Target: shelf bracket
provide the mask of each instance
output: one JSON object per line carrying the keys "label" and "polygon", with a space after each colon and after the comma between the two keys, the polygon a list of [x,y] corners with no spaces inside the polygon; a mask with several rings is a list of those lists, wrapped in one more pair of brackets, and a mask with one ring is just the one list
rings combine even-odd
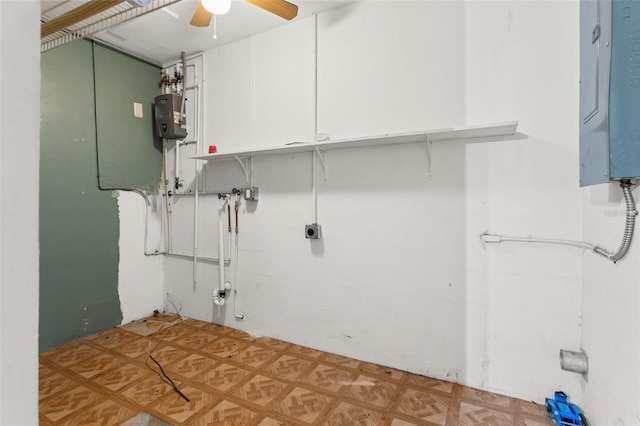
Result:
{"label": "shelf bracket", "polygon": [[432,150],[433,140],[432,142],[427,134],[425,137],[425,142],[424,146],[427,159],[427,169],[429,178],[432,178]]}
{"label": "shelf bracket", "polygon": [[245,182],[248,182],[249,180],[248,172],[247,168],[245,164],[240,158],[238,155],[234,155],[234,158],[237,160],[241,167],[245,175]]}
{"label": "shelf bracket", "polygon": [[327,170],[323,152],[319,150],[320,149],[316,146],[314,146],[314,149],[320,159],[323,169],[323,173],[325,180],[326,181],[328,177],[327,174]]}

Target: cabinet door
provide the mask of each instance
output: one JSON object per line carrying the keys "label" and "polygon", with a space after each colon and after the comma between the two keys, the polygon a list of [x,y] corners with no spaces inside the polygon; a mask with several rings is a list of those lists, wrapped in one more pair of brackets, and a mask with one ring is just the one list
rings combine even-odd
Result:
{"label": "cabinet door", "polygon": [[590,185],[609,181],[609,148],[608,115],[609,79],[611,16],[611,2],[606,0],[582,0],[580,4],[580,152],[580,186]]}

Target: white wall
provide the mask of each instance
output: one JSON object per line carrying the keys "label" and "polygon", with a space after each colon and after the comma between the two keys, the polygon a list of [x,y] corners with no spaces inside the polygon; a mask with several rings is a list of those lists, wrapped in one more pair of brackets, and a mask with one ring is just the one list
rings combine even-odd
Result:
{"label": "white wall", "polygon": [[38,424],[38,261],[38,224],[39,126],[40,71],[39,60],[39,2],[0,1],[0,10],[0,129],[0,255],[0,424],[7,425]]}
{"label": "white wall", "polygon": [[[578,186],[577,132],[578,84],[578,2],[468,2],[466,9],[466,113],[469,122],[497,121],[510,117],[519,120],[519,131],[527,138],[506,142],[472,144],[468,145],[466,173],[468,194],[467,227],[477,235],[486,230],[509,235],[581,240],[581,193]],[[483,247],[477,239],[469,239],[467,249],[469,258],[468,313],[473,330],[468,348],[484,363],[481,371],[471,365],[469,383],[522,397],[551,395],[555,389],[564,389],[576,403],[580,401],[579,377],[559,370],[558,352],[561,348],[579,350],[581,334],[581,266],[583,258],[590,260],[592,255],[570,247],[518,244],[506,244]],[[544,30],[539,32],[540,22],[544,22]]]}
{"label": "white wall", "polygon": [[[150,203],[148,211],[144,200],[140,195],[133,192],[117,191],[119,214],[119,226],[120,230],[119,249],[118,290],[123,318],[122,325],[147,316],[157,309],[161,311],[164,303],[163,292],[163,277],[162,256],[145,255],[145,251],[152,254],[158,246],[160,230],[159,210],[162,208],[158,197],[150,196]],[[146,242],[145,247],[145,220],[148,220]]]}
{"label": "white wall", "polygon": [[[501,141],[435,143],[432,147],[433,166],[430,178],[425,145],[365,148],[326,153],[328,179],[318,178],[319,222],[323,227],[323,240],[311,242],[303,238],[304,225],[313,221],[310,153],[264,157],[255,159],[255,183],[260,189],[260,202],[242,204],[237,305],[245,320],[234,320],[233,304],[214,310],[210,294],[217,285],[217,265],[201,263],[194,286],[191,262],[179,259],[165,260],[165,290],[183,302],[183,314],[414,372],[538,401],[562,388],[580,402],[580,379],[559,369],[558,349],[580,349],[582,252],[563,247],[483,246],[477,237],[484,231],[581,239],[581,202],[577,179],[577,2],[515,2],[362,2],[318,15],[318,130],[334,139],[519,119],[521,136]],[[206,53],[206,145],[215,144],[222,150],[311,140],[314,129],[314,19],[309,19]],[[216,257],[218,199],[201,200],[200,247],[203,254]],[[245,178],[236,162],[206,165],[207,189],[221,190],[245,185]],[[185,200],[173,210],[186,223],[193,213],[193,200]],[[193,232],[185,231],[184,248],[192,244]]]}
{"label": "white wall", "polygon": [[[583,263],[583,347],[589,358],[589,372],[588,381],[583,383],[583,400],[593,425],[640,425],[640,316],[639,312],[640,294],[639,239],[636,227],[636,234],[626,258],[614,265],[603,259],[593,259]],[[618,248],[624,227],[625,207],[620,188],[611,183],[583,189],[584,234],[587,239],[600,242],[613,252]],[[640,191],[636,189],[632,192],[636,201],[640,198]]]}

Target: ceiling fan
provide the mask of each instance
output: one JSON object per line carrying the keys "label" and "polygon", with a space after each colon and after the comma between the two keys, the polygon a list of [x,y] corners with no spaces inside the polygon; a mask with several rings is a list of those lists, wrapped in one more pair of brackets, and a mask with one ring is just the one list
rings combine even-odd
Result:
{"label": "ceiling fan", "polygon": [[[41,24],[41,37],[43,38],[103,12],[122,3],[127,2],[135,6],[142,7],[148,6],[152,0],[91,0],[84,3],[80,6],[50,20]],[[193,15],[189,24],[199,27],[204,27],[208,26],[214,14],[225,14],[229,9],[231,0],[199,0]],[[290,20],[296,17],[298,12],[298,6],[287,1],[283,0],[244,0],[252,4],[287,20]]]}
{"label": "ceiling fan", "polygon": [[[208,26],[214,14],[218,15],[225,14],[229,9],[231,0],[199,0],[191,19],[190,24],[197,27],[204,27]],[[250,3],[289,21],[296,17],[298,12],[298,6],[287,1],[283,0],[244,0]]]}

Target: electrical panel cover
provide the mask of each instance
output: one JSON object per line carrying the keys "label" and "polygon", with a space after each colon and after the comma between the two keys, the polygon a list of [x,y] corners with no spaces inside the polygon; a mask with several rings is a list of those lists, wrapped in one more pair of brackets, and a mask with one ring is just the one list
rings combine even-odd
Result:
{"label": "electrical panel cover", "polygon": [[623,179],[640,177],[640,88],[640,1],[581,0],[580,8],[580,185],[585,186]]}

